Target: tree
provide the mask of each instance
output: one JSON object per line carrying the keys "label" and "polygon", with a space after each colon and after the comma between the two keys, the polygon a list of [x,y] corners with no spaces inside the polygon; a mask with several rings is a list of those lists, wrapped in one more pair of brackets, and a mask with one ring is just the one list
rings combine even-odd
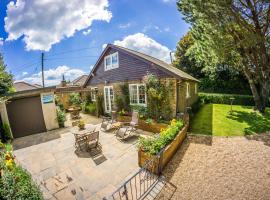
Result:
{"label": "tree", "polygon": [[4,95],[11,91],[13,87],[13,78],[12,74],[8,73],[6,70],[6,64],[4,62],[2,54],[0,52],[0,95]]}
{"label": "tree", "polygon": [[202,71],[203,67],[203,63],[198,63],[195,58],[192,54],[192,49],[194,42],[191,32],[189,32],[181,38],[177,45],[175,55],[175,59],[173,63],[173,65],[177,68],[182,70],[197,78],[201,78],[205,76],[204,75]]}
{"label": "tree", "polygon": [[228,63],[232,67],[236,68],[240,72],[244,74],[248,81],[255,101],[255,109],[264,112],[269,98],[270,82],[270,65],[269,45],[270,5],[269,1],[263,0],[203,0],[182,0],[177,3],[179,9],[185,17],[185,20],[192,24],[192,34],[194,39],[194,43],[201,52],[199,59],[205,60],[210,66],[214,66],[218,62]]}
{"label": "tree", "polygon": [[188,73],[195,77],[201,81],[200,86],[200,90],[206,92],[226,93],[243,94],[250,94],[250,90],[246,78],[237,70],[232,67],[229,67],[227,63],[217,63],[214,65],[209,67],[206,62],[202,59],[200,59],[201,52],[195,44],[194,39],[192,35],[192,30],[185,35],[181,38],[177,45],[175,55],[175,60],[173,63],[174,66]]}

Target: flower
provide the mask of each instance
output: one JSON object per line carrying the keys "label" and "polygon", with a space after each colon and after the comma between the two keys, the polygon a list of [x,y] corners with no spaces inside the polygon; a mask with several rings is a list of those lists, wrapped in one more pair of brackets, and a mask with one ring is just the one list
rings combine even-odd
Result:
{"label": "flower", "polygon": [[5,160],[8,160],[6,161],[11,160],[12,160],[13,156],[12,155],[10,152],[7,152],[5,155]]}
{"label": "flower", "polygon": [[6,167],[10,169],[13,167],[14,162],[11,158],[10,160],[6,160]]}

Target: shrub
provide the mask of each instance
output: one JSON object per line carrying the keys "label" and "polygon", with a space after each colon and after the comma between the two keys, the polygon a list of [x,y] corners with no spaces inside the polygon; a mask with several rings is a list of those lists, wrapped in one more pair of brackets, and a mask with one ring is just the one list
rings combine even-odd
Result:
{"label": "shrub", "polygon": [[160,136],[158,137],[154,137],[144,138],[142,137],[139,139],[138,148],[144,151],[145,152],[149,153],[152,155],[156,155],[173,140],[184,125],[183,121],[179,120],[178,121],[174,119],[173,119],[168,127],[160,132]]}
{"label": "shrub", "polygon": [[87,105],[86,104],[85,111],[87,113],[89,113],[93,115],[96,115],[97,108],[96,103],[91,103]]}
{"label": "shrub", "polygon": [[254,101],[252,96],[246,95],[225,94],[210,93],[199,93],[199,97],[201,102],[204,104],[212,103],[219,104],[231,104],[231,102],[230,98],[234,98],[233,103],[235,105],[239,105],[254,106]]}
{"label": "shrub", "polygon": [[131,108],[132,110],[136,110],[139,114],[139,118],[142,119],[146,119],[148,116],[148,111],[147,107],[138,105],[132,105]]}
{"label": "shrub", "polygon": [[104,115],[104,109],[103,104],[104,106],[103,101],[103,95],[102,94],[98,94],[96,97],[96,112],[98,117],[102,115]]}
{"label": "shrub", "polygon": [[66,120],[66,114],[64,110],[61,110],[58,106],[57,108],[57,119],[59,126],[60,127],[64,127],[65,125],[64,124]]}
{"label": "shrub", "polygon": [[8,123],[3,123],[3,138],[4,142],[6,142],[13,139],[13,138],[10,127]]}
{"label": "shrub", "polygon": [[0,153],[0,199],[7,200],[19,199],[23,199],[42,200],[43,198],[42,194],[38,186],[32,181],[31,176],[28,172],[19,166],[18,167],[14,161],[14,157],[12,153],[12,149],[8,149],[9,145],[5,145],[4,151]]}
{"label": "shrub", "polygon": [[79,93],[71,93],[69,96],[69,103],[70,105],[81,106],[79,105],[83,102],[82,101],[81,97]]}

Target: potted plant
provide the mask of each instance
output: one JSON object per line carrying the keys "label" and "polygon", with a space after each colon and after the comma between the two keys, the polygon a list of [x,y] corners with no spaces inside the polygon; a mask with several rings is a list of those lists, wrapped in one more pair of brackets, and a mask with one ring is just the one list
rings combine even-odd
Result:
{"label": "potted plant", "polygon": [[85,122],[82,120],[80,120],[78,124],[79,129],[81,130],[85,129]]}

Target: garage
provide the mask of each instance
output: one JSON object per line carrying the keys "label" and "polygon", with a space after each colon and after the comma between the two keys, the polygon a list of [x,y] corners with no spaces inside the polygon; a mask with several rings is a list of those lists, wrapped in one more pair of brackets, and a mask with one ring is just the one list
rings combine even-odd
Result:
{"label": "garage", "polygon": [[41,102],[40,95],[38,96],[26,97],[17,99],[13,99],[9,101],[6,105],[7,109],[7,112],[11,129],[13,134],[13,137],[16,138],[25,136],[46,131],[46,127],[43,115],[42,107]]}

